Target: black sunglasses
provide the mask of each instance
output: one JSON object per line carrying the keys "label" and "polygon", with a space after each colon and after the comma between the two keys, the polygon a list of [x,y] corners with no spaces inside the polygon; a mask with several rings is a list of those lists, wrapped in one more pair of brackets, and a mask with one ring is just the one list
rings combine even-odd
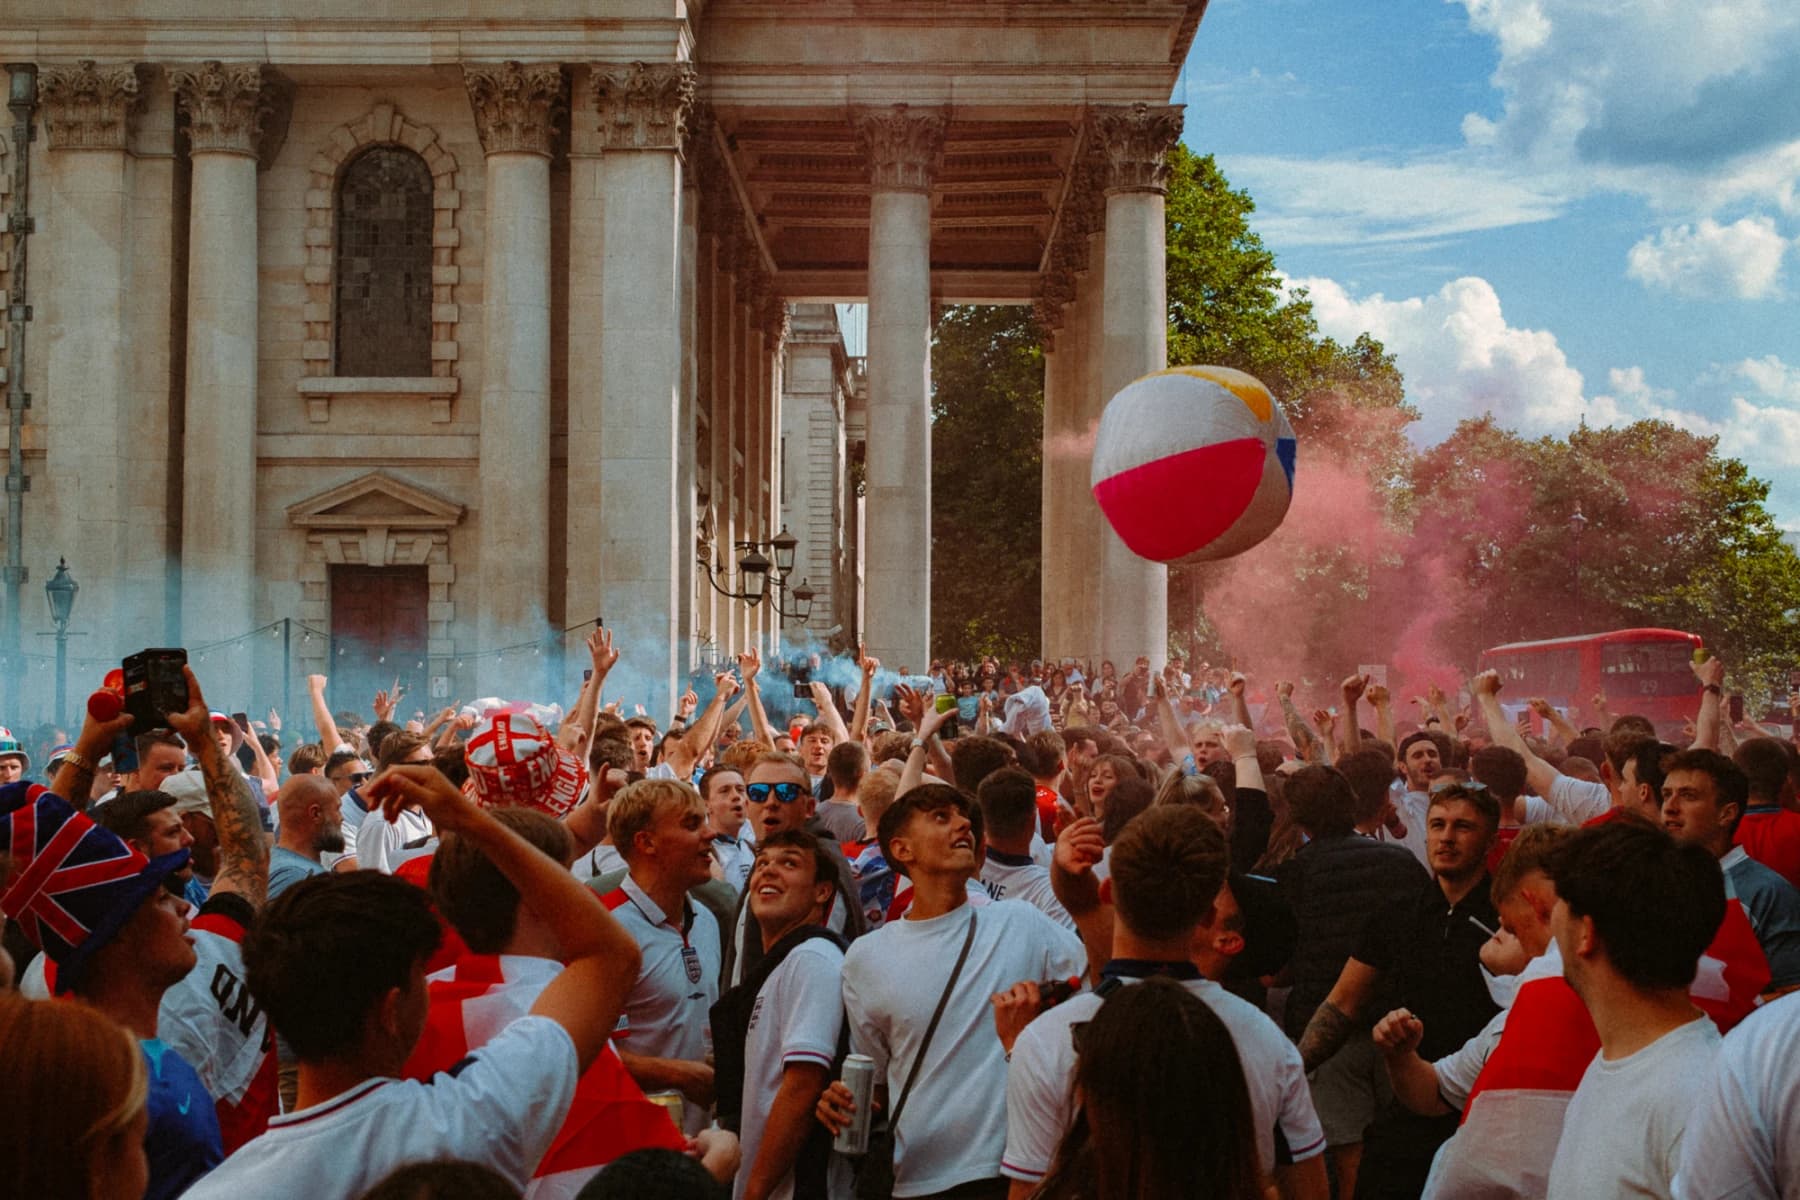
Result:
{"label": "black sunglasses", "polygon": [[373,777],[373,772],[344,773],[338,777],[340,781],[346,781],[352,786],[359,786]]}
{"label": "black sunglasses", "polygon": [[780,783],[753,783],[746,786],[747,799],[752,804],[763,804],[769,800],[771,792],[782,804],[792,804],[804,794],[808,794],[808,789],[802,784],[790,782]]}

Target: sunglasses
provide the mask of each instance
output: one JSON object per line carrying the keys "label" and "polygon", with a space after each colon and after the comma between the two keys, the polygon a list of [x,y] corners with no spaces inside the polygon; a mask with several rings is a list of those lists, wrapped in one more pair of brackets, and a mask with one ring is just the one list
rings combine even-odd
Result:
{"label": "sunglasses", "polygon": [[340,782],[347,782],[352,786],[359,786],[373,777],[373,772],[344,773],[338,777]]}
{"label": "sunglasses", "polygon": [[752,804],[760,805],[768,801],[772,792],[779,801],[784,804],[794,803],[803,795],[808,793],[808,789],[802,784],[790,782],[780,783],[755,783],[747,785],[746,790],[747,799]]}

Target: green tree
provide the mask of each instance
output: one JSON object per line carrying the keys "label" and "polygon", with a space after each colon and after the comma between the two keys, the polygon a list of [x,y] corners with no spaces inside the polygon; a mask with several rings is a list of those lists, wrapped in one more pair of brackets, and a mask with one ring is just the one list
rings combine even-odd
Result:
{"label": "green tree", "polygon": [[1043,363],[1039,332],[1028,309],[1018,306],[968,306],[948,309],[936,326],[933,345],[932,452],[932,622],[934,655],[966,659],[991,654],[1004,658],[1033,658],[1040,644],[1040,557],[1043,402]]}

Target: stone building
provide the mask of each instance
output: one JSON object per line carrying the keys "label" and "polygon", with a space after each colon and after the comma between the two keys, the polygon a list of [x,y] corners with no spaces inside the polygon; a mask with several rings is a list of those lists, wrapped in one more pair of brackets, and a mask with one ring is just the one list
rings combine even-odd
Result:
{"label": "stone building", "polygon": [[[12,303],[0,356],[22,424],[17,551],[31,578],[11,574],[4,655],[42,654],[49,615],[35,593],[62,555],[81,581],[75,652],[97,660],[146,644],[225,645],[205,673],[225,699],[270,701],[315,669],[357,688],[390,673],[458,697],[537,684],[596,617],[619,631],[633,672],[659,706],[705,655],[773,641],[775,617],[710,587],[704,563],[791,528],[816,598],[812,628],[864,635],[886,663],[923,669],[929,655],[929,337],[934,304],[1035,303],[1046,334],[1049,442],[1077,440],[1118,385],[1164,363],[1162,161],[1182,122],[1166,103],[1205,0],[472,0],[424,20],[411,0],[311,0],[305,20],[270,0],[11,0],[0,13],[0,60],[14,104],[0,141],[0,202],[11,211],[0,277]],[[1084,461],[1069,453],[1046,457],[1046,651],[1150,652],[1166,640],[1162,571],[1128,555],[1087,498]],[[867,371],[844,358],[826,304],[868,301]],[[866,421],[866,460],[855,455],[844,421]]]}

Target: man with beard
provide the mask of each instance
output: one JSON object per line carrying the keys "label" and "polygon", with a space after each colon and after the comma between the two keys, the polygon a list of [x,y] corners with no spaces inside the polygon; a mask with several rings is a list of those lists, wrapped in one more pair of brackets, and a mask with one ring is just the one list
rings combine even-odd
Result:
{"label": "man with beard", "polygon": [[321,860],[324,853],[342,854],[345,848],[341,799],[334,785],[322,775],[301,774],[290,777],[276,795],[280,834],[270,856],[269,895],[272,899],[300,880],[327,871]]}

